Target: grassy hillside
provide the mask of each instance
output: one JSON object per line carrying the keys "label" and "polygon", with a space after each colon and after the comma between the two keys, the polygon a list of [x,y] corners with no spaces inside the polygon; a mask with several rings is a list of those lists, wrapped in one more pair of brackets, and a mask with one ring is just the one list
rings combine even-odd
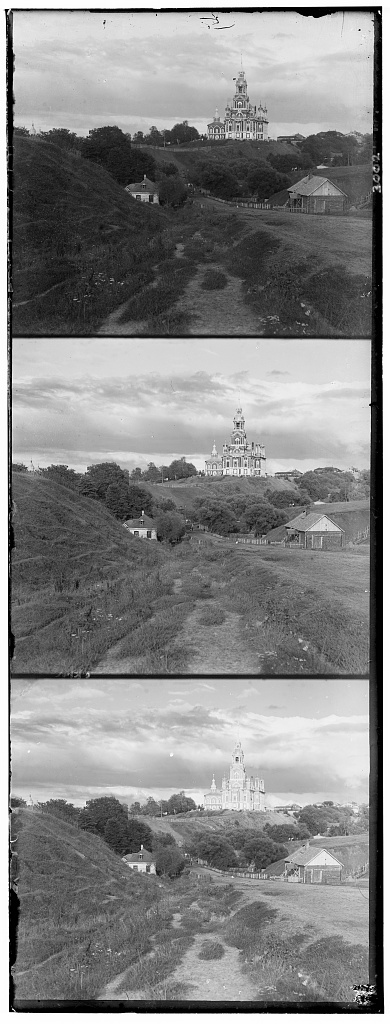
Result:
{"label": "grassy hillside", "polygon": [[135,540],[101,504],[38,475],[15,473],[12,484],[14,544],[12,558],[12,626],[15,637],[14,672],[33,671],[72,674],[89,670],[92,660],[101,656],[110,645],[151,615],[151,601],[166,591],[158,572],[165,559],[159,545],[143,545]]}
{"label": "grassy hillside", "polygon": [[[206,831],[218,835],[222,835],[231,829],[232,825],[238,822],[242,829],[247,829],[263,831],[266,824],[272,825],[279,824],[286,824],[292,822],[288,815],[271,811],[258,814],[243,811],[239,813],[232,811],[224,811],[219,813],[205,814],[192,813],[185,815],[168,815],[161,818],[147,818],[148,825],[155,833],[164,832],[172,835],[177,843],[190,843],[195,836]],[[139,821],[145,821],[145,817],[140,817]]]}
{"label": "grassy hillside", "polygon": [[102,840],[50,815],[24,809],[12,814],[13,852],[13,878],[20,903],[17,956],[14,977],[16,999],[85,998],[96,995],[103,985],[147,950],[152,927],[146,916],[146,911],[161,899],[162,891],[155,876],[144,877],[130,871]]}
{"label": "grassy hillside", "polygon": [[328,177],[344,191],[352,203],[371,192],[372,186],[372,166],[368,164],[366,165],[359,165],[336,167],[331,166],[327,168],[319,170],[318,174]]}
{"label": "grassy hillside", "polygon": [[52,144],[38,139],[16,138],[14,158],[13,239],[13,330],[17,333],[86,333],[125,298],[132,294],[151,277],[151,263],[165,254],[161,233],[166,225],[166,218],[160,208],[137,204],[105,170],[92,162],[68,153]]}
{"label": "grassy hillside", "polygon": [[261,479],[251,478],[233,479],[228,477],[214,478],[201,477],[197,476],[181,481],[174,481],[161,484],[152,484],[142,481],[142,486],[149,490],[156,498],[169,498],[179,506],[190,512],[194,507],[194,498],[205,497],[211,498],[216,497],[223,500],[228,499],[230,495],[235,496],[241,494],[250,497],[264,497],[266,489],[281,491],[288,489],[295,492],[299,498],[299,490],[295,484],[271,477]]}

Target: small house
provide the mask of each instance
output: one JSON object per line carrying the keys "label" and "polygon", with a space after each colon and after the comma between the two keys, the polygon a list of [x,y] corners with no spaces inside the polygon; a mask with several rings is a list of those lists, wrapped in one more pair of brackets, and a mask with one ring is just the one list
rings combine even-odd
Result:
{"label": "small house", "polygon": [[341,876],[343,865],[329,850],[314,848],[310,848],[308,841],[305,846],[297,850],[285,859],[284,875],[287,880],[301,882],[305,884],[324,884],[337,885],[341,883]]}
{"label": "small house", "polygon": [[129,519],[123,524],[125,528],[131,532],[134,537],[138,537],[142,539],[146,539],[157,540],[157,531],[155,522],[142,511],[142,513],[140,517],[136,519]]}
{"label": "small house", "polygon": [[141,844],[139,852],[134,854],[128,854],[122,857],[123,862],[127,864],[128,867],[136,871],[145,873],[156,874],[156,869],[155,856],[144,848],[142,844]]}
{"label": "small house", "polygon": [[290,211],[314,214],[343,214],[348,206],[348,197],[339,187],[326,177],[309,174],[287,190],[290,196]]}
{"label": "small house", "polygon": [[143,181],[129,184],[125,189],[132,197],[139,201],[151,203],[159,203],[159,190],[157,185],[144,175]]}
{"label": "small house", "polygon": [[345,548],[345,530],[327,515],[319,512],[304,512],[286,524],[286,543],[303,548],[325,550],[332,550]]}

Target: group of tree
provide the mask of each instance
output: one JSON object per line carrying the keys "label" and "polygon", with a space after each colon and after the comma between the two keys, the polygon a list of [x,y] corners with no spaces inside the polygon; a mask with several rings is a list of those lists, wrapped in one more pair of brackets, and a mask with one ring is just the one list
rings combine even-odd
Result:
{"label": "group of tree", "polygon": [[171,128],[158,129],[154,124],[146,135],[141,131],[137,131],[133,137],[134,144],[158,147],[163,147],[169,145],[178,145],[193,142],[200,138],[199,134],[196,128],[190,125],[186,119],[182,123],[177,123]]}
{"label": "group of tree", "polygon": [[[185,535],[185,520],[177,513],[175,504],[170,498],[156,498],[147,489],[132,482],[139,479],[147,481],[155,479],[155,473],[161,481],[161,473],[151,462],[148,473],[138,475],[136,471],[131,476],[131,483],[128,471],[124,470],[116,463],[107,462],[92,465],[88,467],[85,474],[77,473],[66,465],[54,465],[38,470],[42,477],[75,490],[82,495],[100,502],[117,518],[122,521],[131,518],[137,518],[144,512],[155,520],[158,539],[175,544]],[[162,467],[169,474],[174,474],[173,478],[177,479],[196,474],[196,468],[182,459],[173,461],[170,467]],[[12,466],[14,472],[27,472],[27,466],[17,463]]]}
{"label": "group of tree", "polygon": [[[97,836],[105,842],[114,853],[122,857],[126,854],[139,852],[142,843],[143,847],[155,855],[156,872],[174,877],[181,873],[186,863],[182,853],[171,836],[153,832],[145,822],[128,817],[127,805],[122,803],[113,796],[108,796],[88,800],[84,808],[77,807],[63,799],[53,799],[38,803],[37,808],[42,814],[49,814],[77,827],[82,830]],[[26,807],[26,801],[19,797],[13,797],[10,805],[14,807]]]}
{"label": "group of tree", "polygon": [[310,836],[317,835],[329,835],[334,836],[359,834],[368,830],[368,805],[362,805],[356,815],[351,808],[345,805],[340,807],[336,806],[330,799],[319,805],[306,805],[294,815],[299,827],[306,826]]}
{"label": "group of tree", "polygon": [[270,836],[259,830],[234,828],[218,834],[206,832],[201,832],[196,835],[190,844],[189,849],[193,857],[206,861],[210,866],[228,871],[229,869],[238,868],[246,869],[251,867],[256,871],[263,870],[271,864],[287,856],[288,850],[282,843],[274,841]]}
{"label": "group of tree", "polygon": [[179,794],[174,794],[167,800],[156,801],[153,797],[148,797],[145,804],[141,804],[137,801],[132,804],[129,809],[129,813],[134,816],[145,816],[158,817],[164,815],[170,815],[184,813],[196,809],[196,805],[192,798],[187,797],[182,790]]}
{"label": "group of tree", "polygon": [[[81,137],[66,129],[54,129],[39,133],[39,140],[53,144],[69,153],[74,153],[82,158],[93,162],[101,166],[122,186],[142,180],[144,175],[155,182],[159,181],[159,196],[160,204],[176,208],[184,204],[187,198],[187,190],[180,177],[177,167],[173,164],[167,165],[163,171],[156,163],[150,153],[132,145],[131,135],[122,131],[119,127],[110,125],[101,128],[91,129],[86,137]],[[29,135],[28,129],[17,129],[16,135]]]}
{"label": "group of tree", "polygon": [[337,131],[325,131],[307,136],[299,145],[299,150],[305,161],[315,167],[322,162],[325,166],[359,165],[371,162],[373,147],[372,135],[366,134],[362,139],[360,145],[355,135],[345,135]]}
{"label": "group of tree", "polygon": [[192,182],[220,198],[229,200],[238,197],[251,197],[255,200],[263,201],[272,194],[288,186],[291,182],[290,177],[277,171],[267,161],[261,162],[255,159],[249,153],[234,159],[228,159],[225,151],[216,158],[203,158],[198,161],[192,171]]}

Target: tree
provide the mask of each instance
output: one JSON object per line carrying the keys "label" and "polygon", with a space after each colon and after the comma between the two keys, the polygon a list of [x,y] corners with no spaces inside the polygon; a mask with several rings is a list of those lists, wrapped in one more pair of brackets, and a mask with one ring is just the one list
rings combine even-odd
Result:
{"label": "tree", "polygon": [[43,802],[39,802],[38,806],[41,811],[75,824],[78,824],[80,813],[80,809],[63,799],[50,799],[49,801]]}
{"label": "tree", "polygon": [[211,192],[215,196],[226,199],[230,199],[240,194],[240,186],[237,177],[226,167],[211,162],[206,164],[201,164],[193,175],[194,183],[200,185]]}
{"label": "tree", "polygon": [[26,127],[22,126],[14,126],[13,130],[14,136],[19,137],[30,137],[30,133],[29,131]]}
{"label": "tree", "polygon": [[175,841],[172,835],[163,832],[157,834],[153,834],[152,847],[153,850],[157,850],[163,847],[176,847]]}
{"label": "tree", "polygon": [[115,819],[119,821],[127,823],[128,817],[127,809],[113,796],[107,796],[88,800],[86,804],[86,810],[92,819],[97,832],[104,838],[104,832],[106,824],[109,819]]}
{"label": "tree", "polygon": [[115,853],[123,856],[127,851],[128,844],[127,827],[127,820],[123,818],[114,817],[106,819],[103,835],[105,841]]}
{"label": "tree", "polygon": [[290,184],[290,178],[285,175],[278,173],[265,164],[259,165],[248,175],[247,184],[251,193],[256,195],[260,202],[264,201],[273,194],[283,189],[287,188]]}
{"label": "tree", "polygon": [[149,491],[145,488],[139,487],[135,485],[130,485],[127,490],[127,498],[128,510],[127,515],[137,519],[143,511],[147,515],[152,515],[154,506],[153,498]]}
{"label": "tree", "polygon": [[69,469],[68,465],[58,464],[54,464],[40,470],[40,475],[72,489],[77,490],[79,489],[81,474],[77,474],[73,469]]}
{"label": "tree", "polygon": [[163,136],[156,127],[157,126],[152,126],[149,131],[149,135],[145,138],[145,142],[147,145],[158,146],[163,146]]}
{"label": "tree", "polygon": [[21,473],[28,472],[28,467],[21,463],[12,463],[12,472],[16,472]]}
{"label": "tree", "polygon": [[196,467],[191,463],[188,464],[184,456],[182,458],[173,461],[168,468],[167,476],[170,480],[177,479],[185,479],[197,475]]}
{"label": "tree", "polygon": [[137,852],[140,848],[141,844],[145,846],[146,849],[151,850],[153,845],[153,832],[145,822],[133,820],[127,822],[126,837],[126,848],[125,852]]}
{"label": "tree", "polygon": [[54,144],[65,150],[69,151],[81,149],[84,139],[78,137],[76,133],[70,131],[64,128],[54,128],[48,131],[40,133],[41,137],[46,141]]}
{"label": "tree", "polygon": [[298,492],[290,490],[282,490],[280,491],[267,489],[265,493],[268,502],[275,508],[286,508],[290,506],[301,502],[301,498]]}
{"label": "tree", "polygon": [[142,131],[138,131],[134,134],[133,139],[133,143],[141,144],[145,142],[145,140],[144,135]]}
{"label": "tree", "polygon": [[189,125],[187,120],[183,121],[183,122],[175,124],[170,131],[170,137],[172,141],[178,144],[194,141],[199,138],[199,134],[196,128]]}
{"label": "tree", "polygon": [[267,832],[267,836],[276,843],[286,843],[291,839],[298,838],[295,822],[290,824],[272,825],[267,825],[264,830]]}
{"label": "tree", "polygon": [[158,816],[160,813],[160,806],[153,797],[149,796],[147,799],[146,805],[144,806],[143,811],[144,814],[150,816]]}
{"label": "tree", "polygon": [[143,479],[149,482],[155,483],[160,482],[161,478],[161,471],[152,461],[148,465],[147,470],[143,474]]}
{"label": "tree", "polygon": [[129,486],[125,480],[110,484],[107,490],[105,498],[105,505],[116,518],[123,520],[129,515]]}
{"label": "tree", "polygon": [[187,199],[187,190],[181,179],[178,175],[171,177],[164,175],[160,178],[159,187],[159,198],[160,204],[176,208],[183,206]]}
{"label": "tree", "polygon": [[211,866],[224,870],[238,866],[237,856],[233,847],[224,838],[211,835],[202,837],[199,841],[196,841],[196,854],[200,859],[204,860]]}
{"label": "tree", "polygon": [[133,150],[129,138],[116,126],[107,126],[90,130],[87,138],[83,140],[82,151],[83,157],[101,165],[123,186],[141,178],[145,174],[154,180],[155,168],[155,163],[151,156],[139,150]]}
{"label": "tree", "polygon": [[140,467],[135,467],[135,469],[131,471],[130,478],[132,480],[141,480],[143,475]]}
{"label": "tree", "polygon": [[84,483],[91,484],[99,500],[105,502],[107,491],[110,485],[124,482],[128,483],[128,473],[123,470],[119,465],[113,462],[106,462],[95,464],[88,467],[84,479]]}
{"label": "tree", "polygon": [[185,864],[185,860],[183,855],[177,847],[167,846],[160,846],[156,851],[156,873],[159,875],[167,875],[171,878],[178,877],[184,869]]}
{"label": "tree", "polygon": [[264,869],[270,864],[288,855],[288,850],[282,845],[273,841],[265,836],[256,836],[244,843],[243,852],[248,861],[254,864],[255,871]]}
{"label": "tree", "polygon": [[13,796],[10,799],[10,804],[11,808],[26,807],[27,803],[25,799],[21,797]]}
{"label": "tree", "polygon": [[94,817],[86,808],[82,808],[80,812],[78,823],[78,825],[83,831],[87,831],[97,835],[98,833]]}
{"label": "tree", "polygon": [[172,546],[181,540],[185,533],[185,522],[183,518],[176,513],[168,512],[160,512],[156,518],[156,522],[157,536],[160,541],[168,541]]}
{"label": "tree", "polygon": [[168,814],[179,813],[185,813],[191,810],[196,810],[196,805],[192,798],[187,797],[182,790],[178,794],[174,794],[168,799],[167,804]]}
{"label": "tree", "polygon": [[255,509],[250,509],[248,515],[245,516],[248,526],[254,530],[255,536],[260,536],[266,533],[272,529],[287,522],[289,518],[288,514],[282,510],[277,510],[271,505],[262,505]]}

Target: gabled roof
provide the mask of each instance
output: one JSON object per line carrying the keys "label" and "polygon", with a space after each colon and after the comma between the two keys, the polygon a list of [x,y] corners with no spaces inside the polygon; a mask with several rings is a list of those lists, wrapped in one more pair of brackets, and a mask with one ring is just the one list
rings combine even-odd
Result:
{"label": "gabled roof", "polygon": [[286,189],[284,189],[274,194],[268,199],[266,201],[268,205],[282,206],[287,205],[289,201],[289,191]]}
{"label": "gabled roof", "polygon": [[294,528],[303,532],[307,532],[323,518],[325,518],[335,526],[340,532],[344,532],[341,527],[322,511],[320,512],[310,513],[308,514],[302,513],[297,517],[287,523],[285,527]]}
{"label": "gabled roof", "polygon": [[288,188],[288,193],[298,194],[302,196],[307,196],[311,195],[321,186],[327,182],[330,182],[342,195],[346,195],[335,182],[332,182],[329,178],[320,176],[308,175],[292,186]]}
{"label": "gabled roof", "polygon": [[147,863],[151,863],[155,861],[155,856],[148,851],[144,849],[137,852],[139,853],[125,855],[122,859],[128,863],[137,863],[142,862]]}
{"label": "gabled roof", "polygon": [[[320,853],[327,853],[327,850],[317,847],[314,850],[309,847],[303,847],[285,858],[285,863],[289,863],[300,866],[308,865],[311,861],[317,858]],[[331,851],[330,855],[337,863],[341,868],[343,865]]]}
{"label": "gabled roof", "polygon": [[266,536],[267,540],[276,542],[281,541],[285,538],[286,534],[285,529],[285,525],[283,524],[274,528],[267,532]]}
{"label": "gabled roof", "polygon": [[126,186],[125,190],[131,192],[140,192],[140,191],[148,193],[158,193],[158,186],[153,182],[145,176],[142,181],[136,183],[132,183]]}
{"label": "gabled roof", "polygon": [[144,515],[136,519],[130,519],[125,521],[123,525],[129,528],[133,528],[138,529],[142,528],[151,529],[155,529],[156,527],[155,522],[148,516]]}

